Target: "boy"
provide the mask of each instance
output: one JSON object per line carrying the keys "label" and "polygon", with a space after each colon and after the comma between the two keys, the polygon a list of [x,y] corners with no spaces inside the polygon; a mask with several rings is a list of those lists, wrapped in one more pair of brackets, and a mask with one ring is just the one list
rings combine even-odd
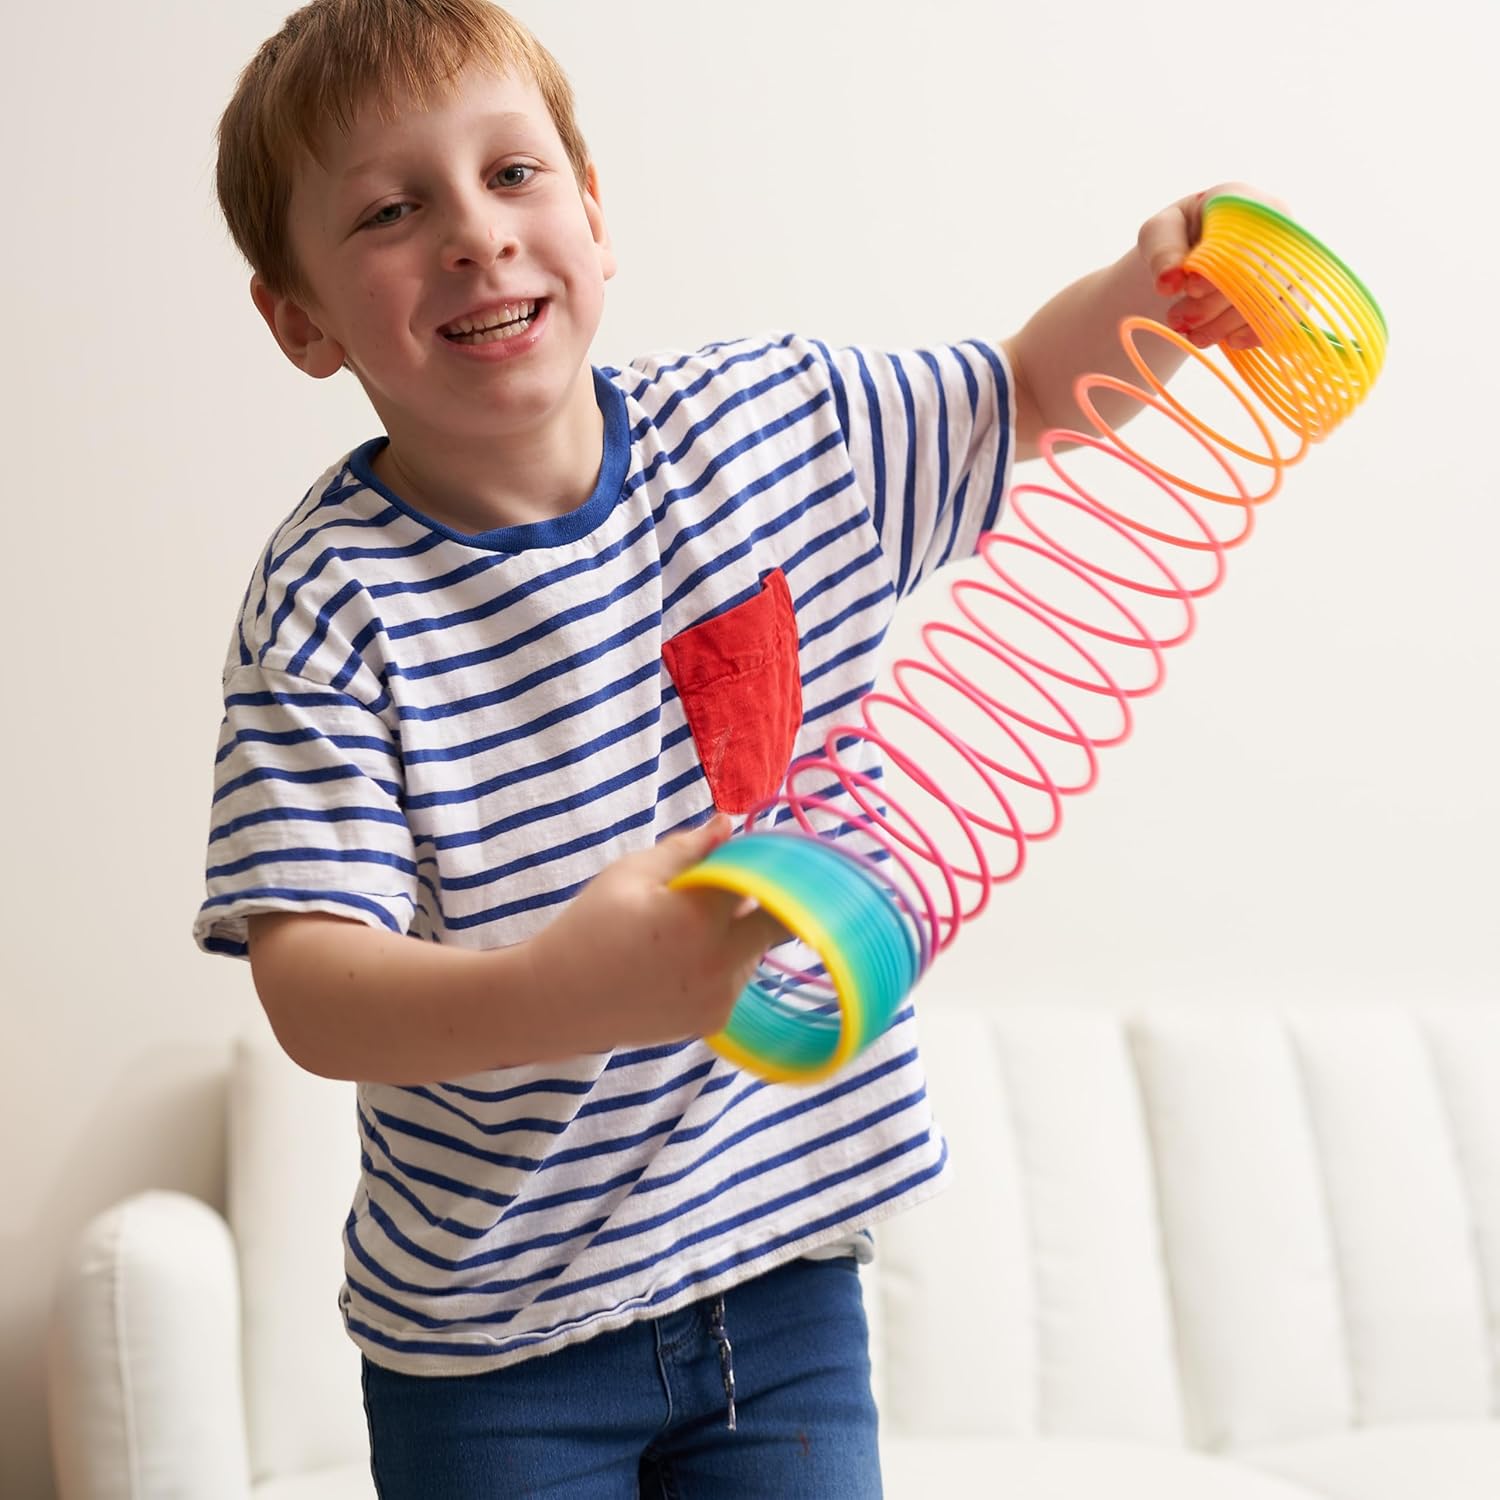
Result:
{"label": "boy", "polygon": [[557,64],[520,25],[482,0],[314,0],[251,61],[220,126],[219,190],[227,221],[251,264],[253,301],[289,360],[317,379],[347,368],[361,381],[386,433],[336,462],[277,531],[253,576],[229,652],[204,905],[195,932],[204,949],[245,956],[278,1039],[304,1068],[358,1081],[363,1175],[346,1227],[343,1314],[363,1357],[373,1469],[381,1495],[879,1494],[879,1468],[857,1265],[871,1256],[868,1226],[938,1187],[946,1150],[928,1112],[909,1008],[844,1074],[817,1086],[769,1087],[706,1050],[779,927],[724,893],[670,889],[866,690],[896,598],[996,523],[1011,466],[1048,426],[1070,423],[1076,373],[1120,369],[1119,318],[1162,308],[1200,344],[1252,338],[1221,298],[1180,275],[1199,199],[1187,198],[1147,222],[1128,256],[1059,294],[1012,339],[894,357],[786,336],[595,370],[588,357],[614,261],[597,183]]}

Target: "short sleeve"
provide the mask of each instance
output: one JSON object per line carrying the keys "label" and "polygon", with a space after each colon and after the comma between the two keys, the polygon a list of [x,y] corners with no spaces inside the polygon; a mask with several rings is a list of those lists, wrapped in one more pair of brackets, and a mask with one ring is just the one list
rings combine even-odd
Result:
{"label": "short sleeve", "polygon": [[323,912],[361,921],[399,934],[408,931],[419,904],[419,883],[412,836],[403,812],[399,747],[384,719],[352,696],[280,671],[249,665],[230,672],[225,683],[225,713],[218,746],[206,865],[206,895],[193,931],[202,950],[244,957],[247,951],[246,917],[271,911]]}
{"label": "short sleeve", "polygon": [[998,343],[970,342],[901,354],[810,344],[828,369],[836,409],[854,471],[866,499],[898,593],[904,595],[944,562],[972,555],[982,534],[998,525],[1011,467],[1015,410],[1010,368]]}

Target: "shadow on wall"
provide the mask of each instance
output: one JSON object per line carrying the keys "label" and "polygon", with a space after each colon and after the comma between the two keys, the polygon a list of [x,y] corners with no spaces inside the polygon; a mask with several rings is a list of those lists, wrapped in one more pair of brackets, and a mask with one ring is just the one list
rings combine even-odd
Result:
{"label": "shadow on wall", "polygon": [[[76,1127],[72,1148],[53,1175],[54,1189],[31,1222],[0,1241],[0,1403],[12,1441],[5,1460],[5,1494],[28,1500],[44,1500],[55,1493],[46,1405],[46,1326],[60,1253],[65,1253],[91,1218],[117,1201],[147,1188],[169,1188],[193,1194],[222,1211],[224,1202],[225,1102],[223,1083],[229,1048],[160,1048],[131,1060],[107,1097],[72,1101]],[[29,1148],[24,1136],[7,1144],[16,1156]]]}

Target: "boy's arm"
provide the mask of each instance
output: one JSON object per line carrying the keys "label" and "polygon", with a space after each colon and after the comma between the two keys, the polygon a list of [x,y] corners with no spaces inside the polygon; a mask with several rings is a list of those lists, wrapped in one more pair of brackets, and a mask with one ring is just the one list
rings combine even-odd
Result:
{"label": "boy's arm", "polygon": [[403,1084],[425,1083],[480,1071],[483,1056],[492,1062],[540,1060],[550,1039],[564,1050],[563,1023],[570,1019],[582,1032],[587,1020],[559,1006],[550,1014],[524,945],[487,952],[425,944],[350,920],[325,914],[274,912],[248,918],[250,957],[256,990],[282,1048],[301,1066],[321,1076]]}
{"label": "boy's arm", "polygon": [[742,915],[740,897],[713,890],[672,890],[666,883],[728,836],[727,820],[720,819],[620,860],[603,871],[551,925],[527,941],[500,950],[466,950],[412,939],[322,913],[262,913],[249,918],[251,965],[258,993],[280,1043],[295,1062],[322,1076],[401,1084],[433,1083],[499,1067],[713,1034],[720,1029],[763,952],[786,935],[774,920],[758,909]]}
{"label": "boy's arm", "polygon": [[[1118,332],[1120,321],[1133,314],[1155,318],[1186,334],[1198,348],[1222,341],[1233,347],[1252,347],[1256,339],[1242,317],[1205,280],[1181,273],[1181,263],[1201,232],[1201,205],[1206,197],[1230,192],[1272,203],[1277,201],[1243,184],[1228,183],[1202,194],[1188,195],[1146,221],[1140,228],[1136,246],[1114,263],[1078,280],[1049,300],[1018,333],[1002,342],[1011,365],[1016,404],[1015,456],[1020,461],[1037,455],[1040,434],[1050,428],[1078,429],[1082,417],[1072,391],[1077,378],[1086,372],[1113,375],[1137,385],[1141,382],[1123,349]],[[1158,338],[1140,346],[1155,373],[1165,381],[1187,356]],[[1094,392],[1094,401],[1105,419],[1118,426],[1140,410],[1139,403],[1103,390]]]}

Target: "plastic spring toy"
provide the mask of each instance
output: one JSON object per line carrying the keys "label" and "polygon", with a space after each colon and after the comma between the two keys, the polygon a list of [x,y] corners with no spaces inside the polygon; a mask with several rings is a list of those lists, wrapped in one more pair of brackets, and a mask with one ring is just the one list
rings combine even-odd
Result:
{"label": "plastic spring toy", "polygon": [[[867,693],[855,721],[830,728],[821,751],[792,763],[781,795],[750,812],[743,830],[674,883],[715,887],[752,897],[816,956],[802,968],[768,954],[711,1046],[728,1059],[772,1081],[811,1082],[839,1069],[887,1028],[917,980],[1000,885],[1021,873],[1028,845],[1056,834],[1064,800],[1096,784],[1099,749],[1123,742],[1132,730],[1131,700],[1156,691],[1164,678],[1163,650],[1187,640],[1195,625],[1194,601],[1220,586],[1226,552],[1249,539],[1256,508],[1277,493],[1284,472],[1349,415],[1371,388],[1383,364],[1387,329],[1374,299],[1342,261],[1286,216],[1253,200],[1221,195],[1203,204],[1202,234],[1183,266],[1210,281],[1246,319],[1260,347],[1223,350],[1239,385],[1185,338],[1148,318],[1130,318],[1120,325],[1121,340],[1143,386],[1097,374],[1080,377],[1074,395],[1091,431],[1052,430],[1041,437],[1041,453],[1059,485],[1015,485],[1004,525],[981,538],[978,553],[993,579],[960,579],[949,591],[964,622],[930,622],[920,632],[929,659],[903,658],[892,666],[892,690]],[[1139,351],[1142,334],[1174,344],[1208,371],[1253,425],[1262,446],[1253,450],[1216,430],[1167,391]],[[1122,440],[1097,411],[1094,392],[1108,390],[1155,410],[1181,431],[1223,484],[1204,485],[1153,462]],[[1185,524],[1169,531],[1112,506],[1071,477],[1058,446],[1116,461],[1158,493]],[[899,714],[943,740],[986,789],[986,806],[967,807],[876,721]],[[1084,514],[1145,568],[1145,576],[1087,557],[1043,529],[1035,501]],[[965,853],[949,858],[939,834],[896,800],[888,783],[854,766],[850,750],[862,742],[941,808]],[[994,757],[942,721],[921,699],[934,683],[963,696],[1019,753],[1024,767]],[[1017,579],[1012,563],[1030,556],[1065,574],[1106,613],[1106,625],[1046,598]],[[955,659],[963,651],[1023,681],[1051,708],[1046,718],[1011,705]],[[985,618],[996,604],[1029,618],[1064,654],[1024,649]],[[1180,605],[1185,622],[1175,632],[1158,636],[1122,596],[1132,593]],[[1114,733],[1086,732],[1075,709],[1079,694],[1113,701],[1121,723]],[[1188,585],[1147,540],[1208,558],[1208,580]],[[1145,681],[1126,685],[1104,659],[1109,649],[1150,659]],[[1025,827],[1006,785],[1024,787],[1048,809],[1039,826]],[[1214,532],[1194,499],[1234,510],[1240,526],[1227,540]],[[1259,488],[1243,481],[1228,455],[1264,472]],[[1052,769],[1060,752],[1087,768],[1069,779]],[[1267,416],[1296,440],[1293,452],[1282,452]],[[991,858],[997,840],[1009,858]]]}

